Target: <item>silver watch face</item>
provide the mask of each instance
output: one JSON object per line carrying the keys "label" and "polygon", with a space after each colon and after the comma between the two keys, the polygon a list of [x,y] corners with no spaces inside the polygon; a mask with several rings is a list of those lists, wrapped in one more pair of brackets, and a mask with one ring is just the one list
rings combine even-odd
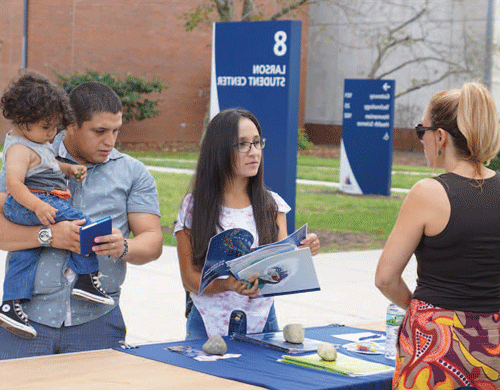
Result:
{"label": "silver watch face", "polygon": [[52,236],[51,231],[49,227],[45,227],[40,229],[38,237],[39,242],[43,245],[50,246],[50,244],[52,240]]}

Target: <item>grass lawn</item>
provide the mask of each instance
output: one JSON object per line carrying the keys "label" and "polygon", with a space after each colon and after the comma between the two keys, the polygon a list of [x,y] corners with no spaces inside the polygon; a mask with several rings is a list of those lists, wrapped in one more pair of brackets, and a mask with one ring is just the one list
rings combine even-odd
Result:
{"label": "grass lawn", "polygon": [[151,172],[157,183],[160,204],[161,218],[161,224],[163,229],[164,245],[175,245],[175,241],[172,234],[174,222],[177,216],[182,200],[186,193],[191,177],[187,175],[155,172]]}
{"label": "grass lawn", "polygon": [[[322,237],[334,234],[361,235],[369,238],[369,249],[381,248],[391,231],[396,219],[404,196],[385,197],[381,196],[353,196],[319,186],[313,186],[297,185],[296,214],[296,226],[300,226],[307,222],[310,230],[318,233]],[[172,229],[182,198],[186,193],[192,176],[169,173],[152,172],[157,182],[159,192],[162,217],[161,222],[163,228],[165,245],[175,245],[175,241],[172,235]],[[339,160],[310,157],[298,157],[298,176],[312,180],[338,181]],[[130,154],[149,165],[163,166],[195,169],[197,154],[189,154],[161,155],[144,152],[130,152]],[[397,166],[393,176],[403,188],[409,188],[419,179],[433,175],[434,171],[420,167],[415,172],[419,174],[408,175],[404,173],[408,170],[413,170],[414,167]],[[323,253],[343,249],[336,244],[324,240]]]}
{"label": "grass lawn", "polygon": [[305,186],[299,185],[297,189],[296,224],[299,226],[308,222],[310,229],[333,230],[340,232],[362,232],[372,234],[376,240],[385,240],[391,232],[404,197],[400,196],[387,197],[379,196],[359,196],[344,194],[337,191],[323,191]]}
{"label": "grass lawn", "polygon": [[[302,179],[335,182],[339,182],[339,160],[335,159],[304,156],[298,156],[297,178]],[[147,165],[189,169],[194,169],[196,166],[197,153],[162,154],[143,152],[126,152],[129,154],[141,160]],[[394,165],[393,170],[391,187],[408,189],[420,179],[434,176],[442,172],[427,167]]]}
{"label": "grass lawn", "polygon": [[[354,236],[367,242],[362,249],[378,249],[382,247],[394,225],[404,196],[364,196],[348,195],[324,186],[312,186],[298,185],[296,203],[296,227],[307,222],[310,230],[317,232],[321,238],[336,235]],[[156,172],[152,172],[157,184],[160,199],[161,219],[165,245],[175,245],[172,230],[181,202],[187,191],[191,179],[190,175]],[[339,159],[298,156],[297,177],[303,179],[338,182],[339,168]],[[195,169],[197,153],[162,154],[151,152],[135,152],[123,151],[143,161],[147,165]],[[393,166],[392,187],[409,188],[420,179],[438,174],[435,170],[424,167],[404,166]],[[322,240],[322,252],[345,250],[345,246],[341,246],[327,239]]]}
{"label": "grass lawn", "polygon": [[[298,185],[296,203],[296,227],[307,222],[310,230],[327,235],[334,232],[364,234],[370,237],[375,248],[381,248],[388,236],[394,224],[402,202],[404,198],[400,196],[385,197],[381,196],[356,196],[344,194],[337,191],[327,190],[312,186]],[[156,180],[159,193],[162,225],[165,245],[175,245],[175,241],[172,235],[172,228],[182,200],[190,183],[191,176],[170,173],[152,172]],[[326,252],[339,250],[338,245],[325,243],[321,251]]]}

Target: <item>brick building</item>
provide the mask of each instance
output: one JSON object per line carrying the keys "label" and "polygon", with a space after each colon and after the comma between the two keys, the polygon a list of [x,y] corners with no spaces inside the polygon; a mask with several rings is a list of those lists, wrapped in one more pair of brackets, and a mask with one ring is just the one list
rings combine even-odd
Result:
{"label": "brick building", "polygon": [[[160,78],[168,88],[157,97],[162,100],[158,107],[162,112],[158,117],[138,122],[134,121],[124,125],[118,139],[121,143],[146,143],[150,145],[163,146],[178,143],[198,143],[209,97],[212,28],[208,25],[186,33],[181,16],[207,0],[29,0],[27,52],[27,68],[40,72],[55,81],[54,70],[66,74],[88,69],[112,73],[122,78],[126,72],[151,80],[155,77]],[[23,25],[25,0],[0,0],[0,92],[4,91],[10,80],[16,76],[23,63]],[[302,12],[295,17],[302,21],[302,70],[299,124],[303,125],[305,82],[305,66],[307,58],[308,15]],[[0,140],[10,128],[3,116],[0,120]],[[277,0],[264,2],[270,14],[278,10]]]}

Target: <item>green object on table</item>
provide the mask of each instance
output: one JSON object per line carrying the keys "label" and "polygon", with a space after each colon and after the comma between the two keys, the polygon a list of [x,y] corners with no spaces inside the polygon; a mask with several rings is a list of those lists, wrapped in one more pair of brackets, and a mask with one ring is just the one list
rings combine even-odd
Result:
{"label": "green object on table", "polygon": [[285,363],[298,365],[311,368],[318,369],[349,376],[362,376],[394,371],[394,367],[388,366],[383,364],[370,362],[362,359],[360,359],[337,353],[337,359],[333,361],[324,361],[317,353],[309,355],[301,356],[293,356],[285,355],[278,361]]}

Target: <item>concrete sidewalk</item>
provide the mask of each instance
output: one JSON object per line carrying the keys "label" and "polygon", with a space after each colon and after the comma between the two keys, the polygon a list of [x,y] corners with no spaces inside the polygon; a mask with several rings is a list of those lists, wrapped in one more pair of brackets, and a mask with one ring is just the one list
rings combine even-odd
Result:
{"label": "concrete sidewalk", "polygon": [[[381,250],[373,251],[347,252],[320,254],[314,257],[315,267],[321,287],[321,291],[275,297],[275,304],[280,328],[292,321],[297,321],[308,327],[338,323],[349,325],[384,321],[388,301],[374,286],[374,273]],[[126,279],[123,287],[121,305],[127,327],[127,342],[134,344],[144,344],[180,340],[185,337],[185,293],[182,286],[175,247],[164,246],[162,256],[157,261],[141,266],[129,265]],[[415,288],[416,272],[416,264],[413,257],[403,275],[411,290]],[[6,252],[0,251],[0,282],[4,278]]]}

